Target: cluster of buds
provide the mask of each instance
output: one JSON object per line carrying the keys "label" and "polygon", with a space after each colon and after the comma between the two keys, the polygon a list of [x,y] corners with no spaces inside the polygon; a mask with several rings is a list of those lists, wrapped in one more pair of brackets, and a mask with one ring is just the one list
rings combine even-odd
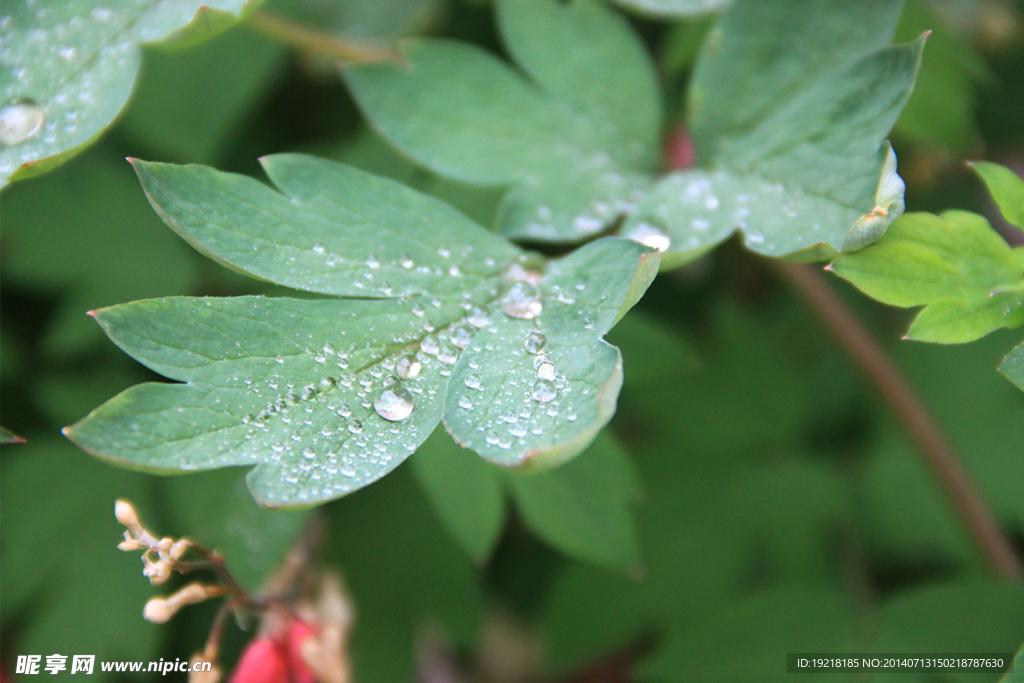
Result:
{"label": "cluster of buds", "polygon": [[[124,532],[124,539],[117,547],[123,551],[143,551],[142,558],[144,565],[143,573],[154,586],[161,585],[169,579],[173,570],[178,569],[178,562],[193,545],[187,538],[175,539],[168,537],[159,539],[143,527],[133,506],[123,499],[115,502],[115,518],[128,529]],[[192,582],[170,596],[153,598],[147,602],[143,612],[144,618],[154,623],[165,623],[184,606],[226,593],[223,587]]]}

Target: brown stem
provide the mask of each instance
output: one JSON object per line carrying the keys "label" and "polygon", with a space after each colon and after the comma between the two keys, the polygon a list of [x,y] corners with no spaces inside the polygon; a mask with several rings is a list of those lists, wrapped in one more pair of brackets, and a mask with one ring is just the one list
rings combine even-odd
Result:
{"label": "brown stem", "polygon": [[996,521],[994,515],[962,464],[956,451],[902,373],[848,307],[831,288],[823,276],[813,267],[772,259],[776,270],[810,306],[834,335],[887,403],[932,470],[975,540],[997,574],[1003,578],[1018,581],[1024,579],[1024,567]]}
{"label": "brown stem", "polygon": [[394,51],[382,46],[358,41],[314,30],[306,27],[264,10],[260,10],[248,16],[245,21],[250,28],[288,46],[302,51],[326,56],[348,62],[396,62],[402,60],[401,56]]}

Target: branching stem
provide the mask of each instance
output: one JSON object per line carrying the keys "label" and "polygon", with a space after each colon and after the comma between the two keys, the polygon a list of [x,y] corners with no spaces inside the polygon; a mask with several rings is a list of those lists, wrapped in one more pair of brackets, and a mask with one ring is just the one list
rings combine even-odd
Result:
{"label": "branching stem", "polygon": [[955,449],[899,369],[854,314],[829,285],[822,274],[813,267],[771,259],[775,269],[805,301],[837,339],[886,402],[920,452],[994,570],[1001,578],[1017,581],[1024,580],[1024,566],[998,524],[990,508],[964,467]]}

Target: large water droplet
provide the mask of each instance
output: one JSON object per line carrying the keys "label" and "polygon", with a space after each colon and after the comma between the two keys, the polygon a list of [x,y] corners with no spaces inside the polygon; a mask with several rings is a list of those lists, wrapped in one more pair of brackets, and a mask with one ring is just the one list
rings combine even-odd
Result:
{"label": "large water droplet", "polygon": [[363,431],[363,427],[362,422],[356,419],[350,421],[348,425],[348,431],[354,434],[358,434]]}
{"label": "large water droplet", "polygon": [[396,362],[396,372],[401,379],[411,379],[417,377],[420,373],[422,369],[422,363],[411,356],[404,356]]}
{"label": "large water droplet", "polygon": [[459,354],[458,350],[453,346],[447,344],[440,348],[437,354],[438,360],[446,364],[453,364],[458,360]]}
{"label": "large water droplet", "polygon": [[534,319],[541,313],[543,308],[540,289],[535,285],[528,282],[516,282],[507,291],[501,302],[502,310],[511,317],[519,319]]}
{"label": "large water droplet", "polygon": [[671,244],[671,240],[667,234],[647,223],[640,223],[624,236],[660,252],[666,251]]}
{"label": "large water droplet", "polygon": [[555,379],[556,375],[556,368],[554,364],[548,361],[546,361],[539,364],[536,368],[537,376],[542,380],[550,381]]}
{"label": "large water droplet", "polygon": [[318,386],[319,391],[325,393],[333,390],[336,386],[336,380],[332,377],[324,377],[319,381]]}
{"label": "large water droplet", "polygon": [[455,329],[452,334],[451,341],[454,346],[460,349],[465,349],[469,344],[473,337],[473,333],[468,329],[464,327],[460,327]]}
{"label": "large water droplet", "polygon": [[534,383],[532,393],[533,398],[539,402],[544,403],[550,402],[556,397],[557,393],[555,386],[549,381],[540,379]]}
{"label": "large water droplet", "polygon": [[410,393],[403,387],[398,385],[384,391],[374,402],[374,408],[379,415],[388,421],[400,421],[406,419],[413,412],[414,402]]}
{"label": "large water droplet", "polygon": [[467,320],[472,327],[479,329],[486,327],[489,323],[489,319],[485,311],[479,308],[474,308],[468,315]]}
{"label": "large water droplet", "polygon": [[42,108],[33,102],[26,100],[19,100],[5,106],[0,112],[0,144],[7,146],[18,144],[36,135],[42,130],[45,116]]}
{"label": "large water droplet", "polygon": [[438,338],[432,335],[426,335],[421,342],[421,351],[430,355],[436,355],[440,349],[440,344]]}
{"label": "large water droplet", "polygon": [[525,340],[526,349],[533,354],[539,354],[545,346],[547,340],[545,336],[539,332],[533,331],[528,334]]}
{"label": "large water droplet", "polygon": [[475,389],[479,387],[481,383],[481,379],[478,375],[474,373],[470,373],[465,377],[464,382],[468,388]]}

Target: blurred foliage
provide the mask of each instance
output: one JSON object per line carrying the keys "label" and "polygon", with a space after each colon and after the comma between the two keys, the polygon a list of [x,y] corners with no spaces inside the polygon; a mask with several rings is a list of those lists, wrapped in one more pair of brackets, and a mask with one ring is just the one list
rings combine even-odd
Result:
{"label": "blurred foliage", "polygon": [[[357,611],[351,654],[359,682],[425,680],[436,657],[485,681],[566,680],[617,672],[611,681],[782,680],[787,650],[1016,651],[1024,640],[1024,592],[996,583],[915,450],[842,353],[761,262],[733,241],[695,263],[658,279],[643,302],[608,337],[624,351],[625,386],[605,443],[618,454],[594,471],[556,470],[531,482],[430,439],[412,461],[378,483],[321,509],[328,532],[321,559],[342,571]],[[255,157],[281,151],[311,151],[392,177],[446,201],[491,228],[501,193],[436,177],[393,150],[363,124],[337,73],[242,27],[181,51],[146,48],[139,82],[127,110],[108,136],[60,169],[2,190],[1,423],[28,442],[4,445],[0,462],[0,599],[3,605],[2,667],[11,667],[17,654],[94,653],[100,659],[188,658],[205,637],[211,613],[199,607],[183,611],[169,629],[143,622],[141,607],[153,593],[135,556],[119,552],[113,500],[129,497],[157,533],[184,534],[223,551],[236,574],[253,590],[267,577],[309,515],[265,511],[253,505],[237,469],[165,479],[116,469],[82,454],[57,433],[118,390],[154,377],[107,344],[85,311],[115,303],[173,294],[222,295],[272,291],[203,260],[168,230],[150,208],[124,157],[213,165],[225,170],[258,174]],[[1006,2],[910,4],[897,33],[900,40],[934,28],[914,95],[895,131],[910,210],[966,209],[979,212],[1010,239],[1021,239],[959,162],[959,155],[986,156],[1019,172],[1024,168],[1024,43],[1019,10]],[[1007,329],[960,348],[897,341],[911,321],[905,313],[873,303],[836,279],[832,280],[897,359],[951,438],[1018,549],[1024,552],[1024,394],[991,369],[1024,335]],[[497,48],[490,9],[482,3],[280,1],[269,7],[308,26],[362,39],[420,29]],[[706,28],[701,18],[678,23],[630,18],[656,52],[670,102],[679,101]],[[574,504],[578,485],[612,491],[600,510]],[[1024,345],[1003,369],[1024,389]],[[951,675],[941,680],[996,680],[998,675]],[[602,461],[585,455],[575,464],[584,470]],[[935,680],[901,673],[898,680]]]}

